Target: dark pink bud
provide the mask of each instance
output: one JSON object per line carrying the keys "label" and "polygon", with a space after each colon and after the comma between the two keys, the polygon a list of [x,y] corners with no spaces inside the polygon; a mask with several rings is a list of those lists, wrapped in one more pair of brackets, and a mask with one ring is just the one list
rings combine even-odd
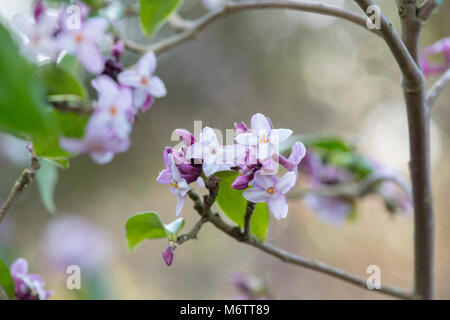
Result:
{"label": "dark pink bud", "polygon": [[243,175],[239,175],[232,184],[231,186],[233,189],[240,190],[244,190],[248,188],[249,187],[249,183],[253,180],[254,175],[252,174],[247,175],[245,174],[241,174]]}
{"label": "dark pink bud", "polygon": [[35,22],[38,22],[41,16],[44,14],[46,9],[44,5],[42,0],[37,0],[39,1],[36,1],[34,6],[33,9],[33,15]]}
{"label": "dark pink bud", "polygon": [[169,245],[166,249],[162,254],[162,256],[164,260],[167,265],[167,266],[171,266],[173,261],[174,253],[174,247],[173,245]]}
{"label": "dark pink bud", "polygon": [[181,141],[182,141],[188,146],[190,146],[196,142],[196,139],[194,135],[188,131],[183,129],[176,129],[175,132],[179,137]]}
{"label": "dark pink bud", "polygon": [[120,60],[121,57],[125,49],[125,45],[123,41],[119,40],[113,46],[111,52],[111,54],[117,61]]}
{"label": "dark pink bud", "polygon": [[153,96],[149,94],[148,94],[145,101],[144,102],[141,108],[142,112],[146,112],[147,111],[153,106],[154,102],[155,101]]}
{"label": "dark pink bud", "polygon": [[249,130],[245,123],[243,122],[237,123],[235,122],[234,124],[236,133],[239,134],[245,133],[249,131]]}

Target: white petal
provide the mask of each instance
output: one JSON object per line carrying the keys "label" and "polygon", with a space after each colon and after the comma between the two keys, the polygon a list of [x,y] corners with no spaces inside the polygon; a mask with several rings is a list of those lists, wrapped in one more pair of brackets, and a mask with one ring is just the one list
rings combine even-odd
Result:
{"label": "white petal", "polygon": [[94,17],[87,20],[85,25],[83,29],[83,33],[84,37],[91,42],[95,43],[101,40],[108,26],[108,21],[104,18],[98,17]]}
{"label": "white petal", "polygon": [[266,117],[260,113],[256,113],[258,114],[253,115],[251,119],[251,126],[252,130],[256,133],[259,131],[264,131],[268,133],[272,130],[271,126]]}
{"label": "white petal", "polygon": [[118,76],[118,81],[122,84],[137,88],[141,87],[141,75],[135,70],[128,70],[121,72]]}
{"label": "white petal", "polygon": [[147,90],[153,97],[158,98],[164,97],[167,93],[166,87],[165,86],[163,82],[159,77],[155,76],[154,76],[149,79],[148,84],[146,88]]}
{"label": "white petal", "polygon": [[134,91],[134,104],[136,108],[138,108],[142,107],[146,100],[148,96],[148,94],[145,90],[138,88],[137,87]]}
{"label": "white petal", "polygon": [[29,39],[31,38],[34,33],[33,29],[34,30],[35,26],[29,18],[23,15],[17,14],[13,16],[12,21],[13,25],[24,35]]}
{"label": "white petal", "polygon": [[276,219],[279,220],[285,218],[286,218],[288,211],[288,205],[284,196],[284,195],[281,194],[277,195],[279,196],[275,195],[269,198],[267,202],[270,210]]}
{"label": "white petal", "polygon": [[137,64],[137,71],[138,71],[140,75],[149,77],[153,74],[156,69],[157,63],[157,59],[153,51],[151,51],[147,53],[141,58],[140,59]]}
{"label": "white petal", "polygon": [[258,202],[265,202],[266,200],[270,195],[264,190],[256,188],[253,188],[249,190],[245,190],[243,193],[244,198],[248,200],[249,201],[257,203]]}
{"label": "white petal", "polygon": [[205,127],[200,135],[200,141],[208,145],[218,146],[219,145],[217,137],[215,132],[212,128],[208,127]]}
{"label": "white petal", "polygon": [[206,176],[208,177],[217,172],[220,171],[220,165],[216,163],[208,163],[204,162],[202,168]]}
{"label": "white petal", "polygon": [[284,141],[289,138],[292,134],[293,133],[292,130],[288,129],[273,129],[270,134],[270,142],[273,144],[278,144],[283,141]]}
{"label": "white petal", "polygon": [[289,172],[279,179],[275,186],[275,189],[280,192],[285,193],[292,189],[295,186],[296,182],[296,174],[293,172]]}
{"label": "white petal", "polygon": [[254,133],[244,133],[237,135],[235,138],[236,142],[242,145],[255,146],[258,144],[258,136]]}
{"label": "white petal", "polygon": [[273,148],[271,144],[267,143],[261,143],[259,144],[258,145],[257,156],[259,160],[263,161],[271,157],[274,152],[273,153]]}
{"label": "white petal", "polygon": [[262,174],[258,171],[255,175],[253,185],[266,191],[270,188],[275,186],[276,180],[276,178],[272,175],[264,175]]}
{"label": "white petal", "polygon": [[177,193],[177,201],[176,212],[176,216],[179,216],[184,205],[186,198],[186,197],[179,193]]}

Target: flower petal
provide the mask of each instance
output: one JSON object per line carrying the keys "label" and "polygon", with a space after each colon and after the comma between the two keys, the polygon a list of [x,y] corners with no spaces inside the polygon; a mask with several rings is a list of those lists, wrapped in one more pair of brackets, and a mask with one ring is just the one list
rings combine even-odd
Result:
{"label": "flower petal", "polygon": [[275,186],[275,189],[283,194],[290,190],[295,186],[296,182],[296,174],[293,172],[288,172],[278,180]]}
{"label": "flower petal", "polygon": [[288,129],[272,129],[271,133],[270,134],[270,142],[273,144],[278,144],[283,141],[284,141],[289,138],[292,134],[293,133],[292,130]]}
{"label": "flower petal", "polygon": [[264,132],[270,133],[272,129],[272,128],[269,122],[266,117],[262,114],[260,113],[256,113],[258,114],[253,115],[251,119],[251,127],[254,132],[257,133],[260,131],[266,131]]}
{"label": "flower petal", "polygon": [[269,188],[274,187],[277,181],[276,182],[276,177],[272,175],[263,175],[259,170],[255,175],[254,180],[254,184],[253,182],[254,187],[256,187],[262,189],[266,192]]}
{"label": "flower petal", "polygon": [[269,194],[264,190],[257,188],[253,188],[249,190],[245,190],[243,193],[244,198],[248,200],[249,201],[257,203],[258,202],[265,202],[269,196]]}
{"label": "flower petal", "polygon": [[119,83],[135,88],[139,88],[141,85],[141,77],[136,70],[127,70],[122,72],[118,75],[118,79]]}
{"label": "flower petal", "polygon": [[98,49],[95,45],[88,43],[82,43],[78,48],[77,56],[82,65],[92,74],[98,74],[102,72],[104,68],[105,62],[103,57]]}
{"label": "flower petal", "polygon": [[153,51],[151,51],[147,53],[141,58],[140,58],[137,64],[137,70],[141,76],[146,76],[148,77],[153,74],[156,69],[157,63],[157,59]]}
{"label": "flower petal", "polygon": [[185,194],[184,197],[181,193],[177,193],[177,201],[176,212],[176,216],[179,216],[184,205],[186,198]]}
{"label": "flower petal", "polygon": [[287,217],[288,209],[288,205],[285,198],[283,194],[279,194],[273,196],[268,199],[267,203],[270,210],[274,216],[277,220],[283,219]]}
{"label": "flower petal", "polygon": [[91,42],[95,43],[101,40],[107,28],[109,23],[107,22],[109,21],[104,18],[100,17],[94,17],[87,20],[83,29],[83,34],[86,39],[87,40]]}
{"label": "flower petal", "polygon": [[235,141],[240,144],[243,145],[252,146],[256,146],[258,143],[258,136],[254,133],[241,133],[243,134],[239,134],[235,137]]}

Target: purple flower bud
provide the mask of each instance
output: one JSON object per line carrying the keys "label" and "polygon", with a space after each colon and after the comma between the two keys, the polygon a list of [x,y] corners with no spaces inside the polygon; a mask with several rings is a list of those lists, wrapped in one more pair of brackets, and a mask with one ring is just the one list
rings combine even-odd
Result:
{"label": "purple flower bud", "polygon": [[123,64],[117,61],[111,60],[113,59],[107,59],[105,63],[104,69],[102,73],[104,75],[106,75],[117,81],[117,77],[120,72],[122,72],[123,68]]}
{"label": "purple flower bud", "polygon": [[175,132],[180,138],[181,142],[182,140],[186,146],[190,146],[196,142],[196,139],[194,135],[188,131],[183,129],[176,129]]}
{"label": "purple flower bud", "polygon": [[244,122],[236,123],[235,121],[234,125],[236,133],[239,134],[245,133],[249,131],[249,129]]}
{"label": "purple flower bud", "polygon": [[149,110],[153,105],[155,101],[154,97],[152,95],[148,94],[147,95],[146,100],[144,102],[141,108],[142,112],[145,112]]}
{"label": "purple flower bud", "polygon": [[174,246],[170,244],[169,244],[165,251],[162,254],[162,256],[164,260],[167,265],[167,266],[171,266],[173,261],[174,253]]}
{"label": "purple flower bud", "polygon": [[249,183],[253,180],[254,176],[254,174],[250,174],[252,173],[248,174],[240,174],[231,185],[232,188],[238,190],[244,190],[248,188],[249,187]]}
{"label": "purple flower bud", "polygon": [[123,41],[122,40],[118,40],[113,46],[111,51],[111,55],[117,60],[115,61],[119,61],[125,49],[125,45]]}
{"label": "purple flower bud", "polygon": [[44,5],[42,0],[38,0],[34,5],[33,10],[33,16],[36,23],[40,21],[39,20],[46,10],[45,5]]}
{"label": "purple flower bud", "polygon": [[10,272],[14,282],[15,290],[15,295],[17,299],[22,300],[46,300],[51,296],[52,292],[44,289],[45,284],[43,279],[37,274],[32,274],[28,272],[28,264],[27,260],[23,258],[19,258],[11,265]]}

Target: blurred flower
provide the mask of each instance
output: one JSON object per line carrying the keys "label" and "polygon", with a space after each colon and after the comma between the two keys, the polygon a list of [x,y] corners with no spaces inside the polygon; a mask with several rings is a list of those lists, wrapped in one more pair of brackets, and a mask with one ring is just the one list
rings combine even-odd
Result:
{"label": "blurred flower", "polygon": [[313,194],[309,194],[304,197],[304,201],[307,206],[312,210],[316,212],[319,217],[335,225],[343,225],[350,215],[352,211],[352,203],[348,199],[340,198],[341,197],[322,196]]}
{"label": "blurred flower", "polygon": [[81,29],[64,29],[60,34],[58,38],[58,42],[61,49],[67,50],[71,54],[75,54],[82,65],[90,72],[94,74],[100,74],[104,69],[105,63],[104,58],[98,49],[97,44],[102,38],[108,26],[108,22],[106,19],[99,17],[89,18],[85,23],[81,24]]}
{"label": "blurred flower", "polygon": [[162,256],[164,260],[167,265],[167,266],[171,266],[173,261],[174,255],[174,246],[170,244],[169,244],[165,251],[162,254]]}
{"label": "blurred flower", "polygon": [[160,98],[165,96],[167,92],[164,84],[161,79],[153,74],[155,72],[157,65],[157,60],[154,52],[150,51],[141,58],[140,59],[137,64],[136,70],[127,70],[122,72],[118,75],[118,79],[121,84],[134,88],[134,100],[136,108],[141,108],[148,109],[151,101],[151,97]]}
{"label": "blurred flower", "polygon": [[253,182],[253,188],[243,192],[243,196],[249,201],[254,202],[267,202],[270,210],[276,219],[286,218],[288,211],[288,206],[284,194],[293,188],[296,183],[296,174],[292,172],[289,172],[279,179],[275,176],[265,176],[258,172],[255,175]]}
{"label": "blurred flower", "polygon": [[70,265],[77,265],[83,270],[93,272],[99,272],[109,265],[112,259],[113,253],[113,249],[109,234],[103,229],[81,217],[73,215],[68,215],[53,219],[51,223],[47,226],[43,241],[43,250],[51,266],[55,269],[67,268]]}
{"label": "blurred flower", "polygon": [[22,300],[44,300],[48,299],[52,295],[51,291],[47,291],[44,289],[45,283],[41,276],[37,274],[28,273],[28,261],[24,258],[19,258],[11,265],[10,272],[14,282],[15,288],[15,295],[17,299]]}
{"label": "blurred flower", "polygon": [[51,59],[55,59],[59,51],[59,50],[56,44],[55,36],[57,29],[57,17],[49,14],[40,0],[33,8],[33,20],[26,16],[22,15],[14,15],[12,22],[25,38],[25,42],[24,51],[27,56],[34,60],[40,55]]}
{"label": "blurred flower", "polygon": [[246,275],[241,273],[234,274],[232,279],[233,283],[236,287],[239,292],[239,295],[232,298],[234,300],[265,300],[269,299],[268,295],[268,291],[267,283],[258,277]]}
{"label": "blurred flower", "polygon": [[7,161],[11,163],[16,166],[21,167],[28,165],[30,155],[27,149],[28,142],[17,138],[11,135],[5,134],[0,134],[0,159]]}
{"label": "blurred flower", "polygon": [[[439,74],[444,72],[450,68],[450,37],[448,37],[438,41],[432,45],[428,46],[423,49],[422,54],[420,58],[420,62],[425,75]],[[429,55],[441,54],[443,55],[444,61],[440,64],[434,64],[428,61]]]}

